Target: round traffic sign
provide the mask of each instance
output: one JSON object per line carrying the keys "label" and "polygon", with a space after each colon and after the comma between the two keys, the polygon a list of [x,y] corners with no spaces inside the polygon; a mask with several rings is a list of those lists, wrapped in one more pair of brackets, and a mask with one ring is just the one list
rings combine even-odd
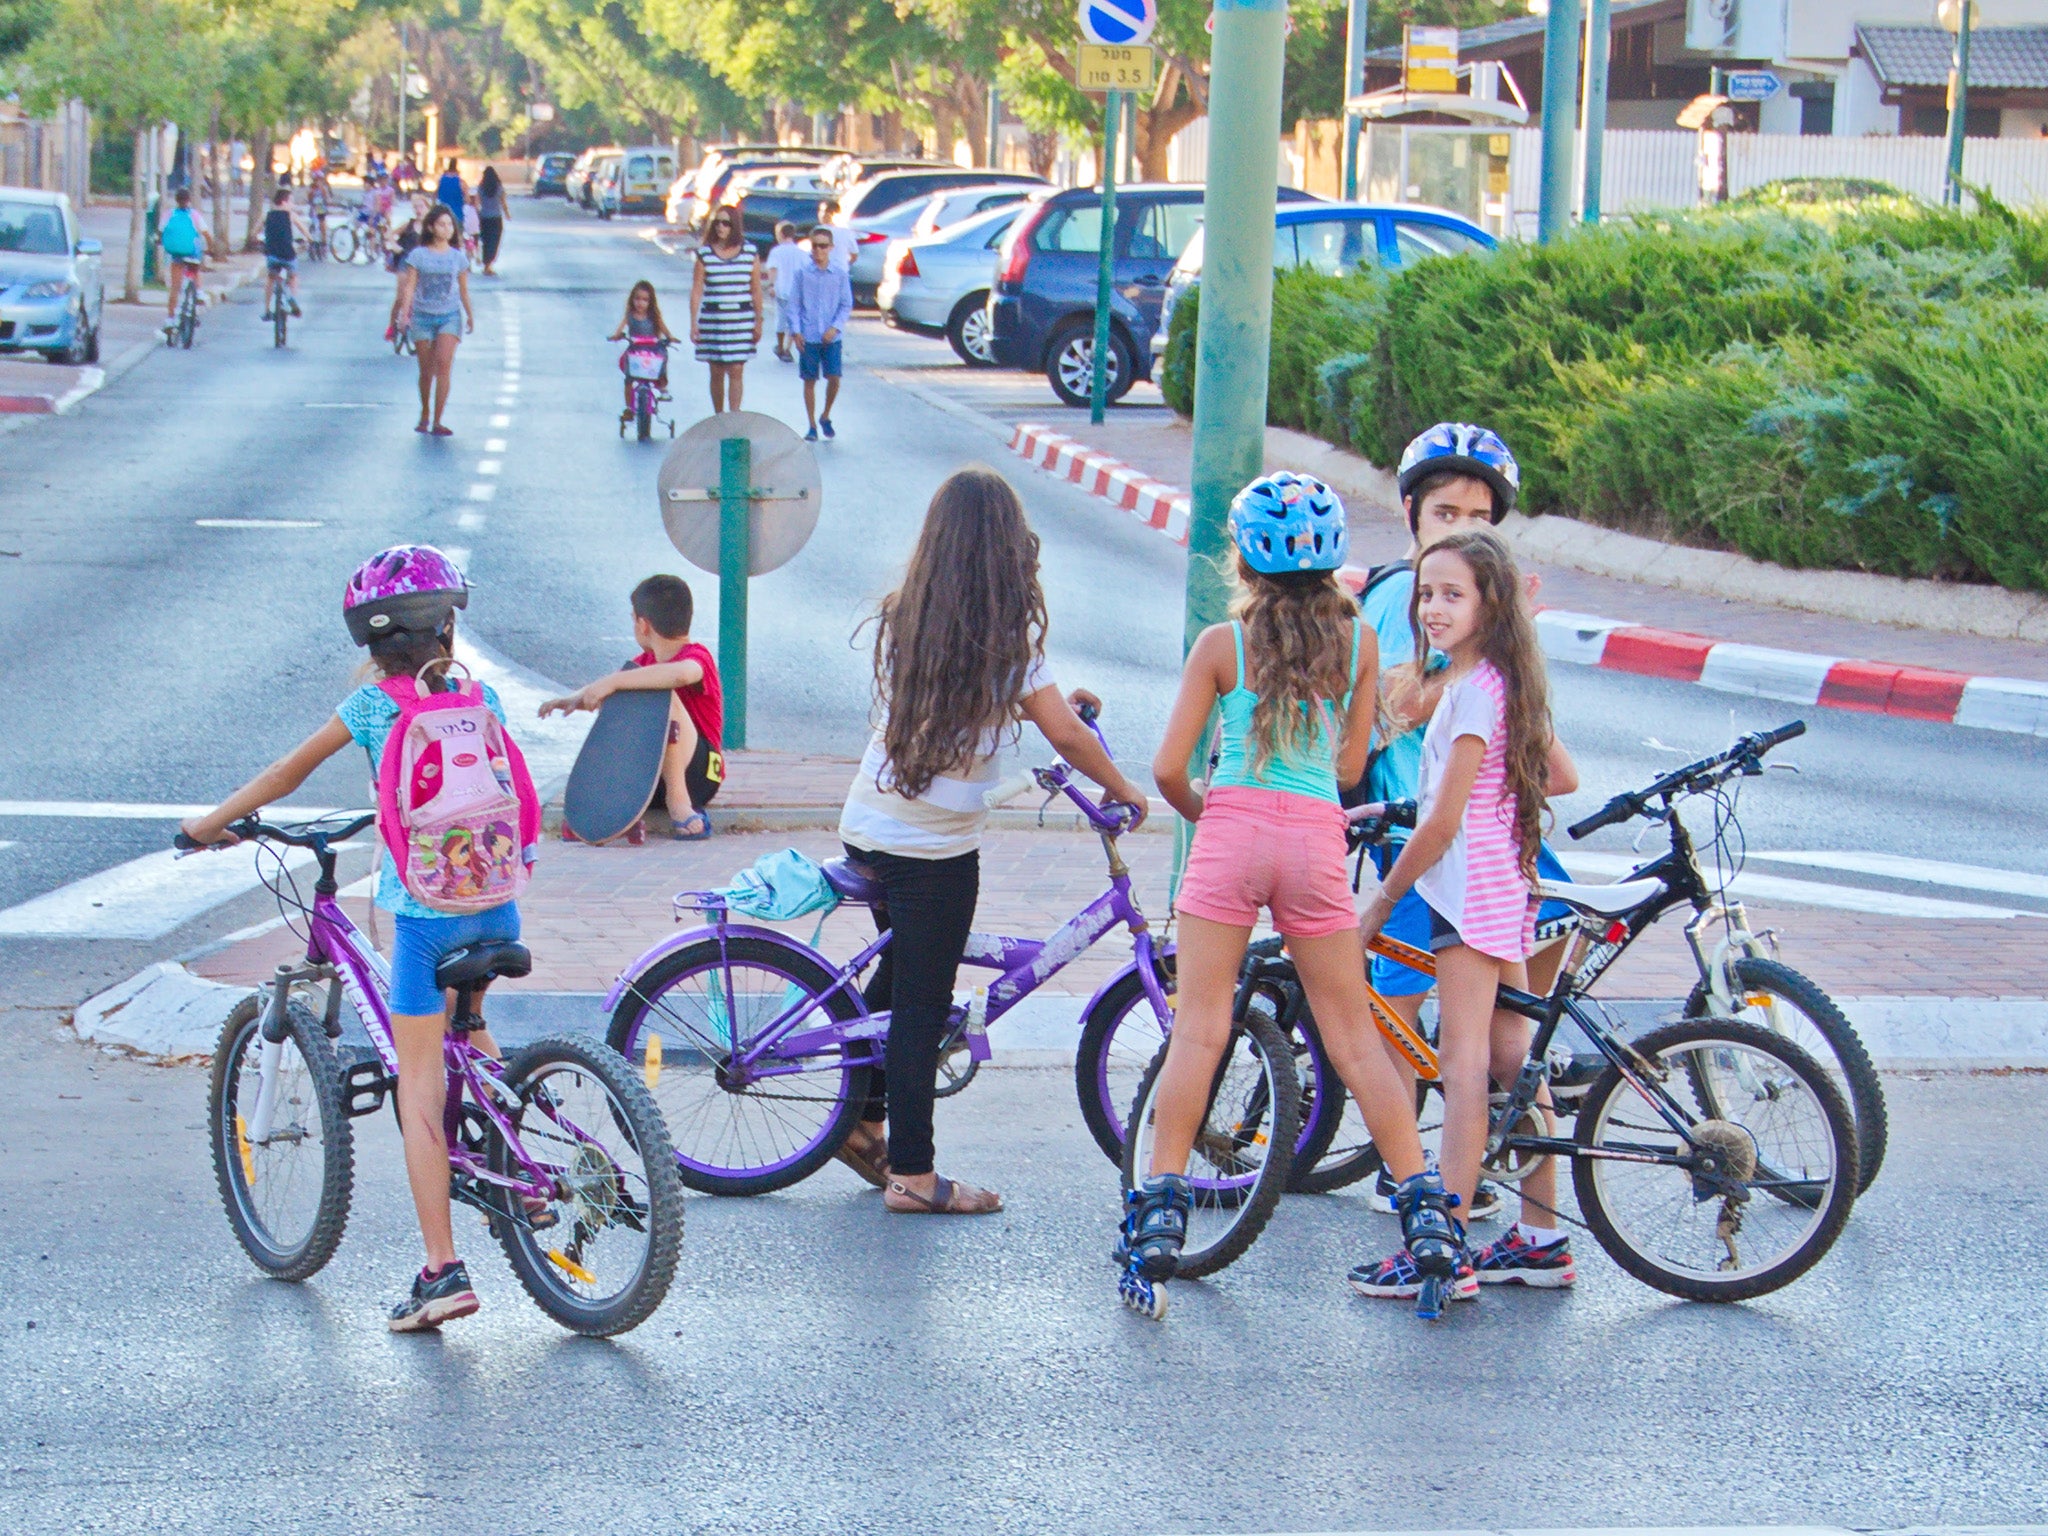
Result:
{"label": "round traffic sign", "polygon": [[1158,15],[1157,0],[1079,0],[1079,20],[1082,36],[1089,42],[1106,45],[1135,45],[1147,43],[1154,29]]}
{"label": "round traffic sign", "polygon": [[785,423],[759,413],[740,411],[714,415],[694,424],[671,447],[660,468],[657,484],[663,521],[670,540],[687,561],[710,574],[720,572],[721,480],[725,439],[739,437],[748,442],[750,461],[749,575],[761,575],[779,568],[803,548],[814,531],[821,505],[821,479],[815,453]]}

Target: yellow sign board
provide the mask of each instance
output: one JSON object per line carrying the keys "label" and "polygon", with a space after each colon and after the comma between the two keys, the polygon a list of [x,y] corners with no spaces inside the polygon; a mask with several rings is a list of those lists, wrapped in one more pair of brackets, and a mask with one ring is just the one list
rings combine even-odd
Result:
{"label": "yellow sign board", "polygon": [[1459,30],[1453,27],[1411,25],[1404,26],[1404,88],[1411,93],[1430,93],[1453,94],[1457,91],[1456,69],[1459,56]]}
{"label": "yellow sign board", "polygon": [[1106,45],[1083,43],[1078,46],[1076,62],[1076,87],[1085,93],[1150,90],[1154,84],[1154,48],[1141,45]]}

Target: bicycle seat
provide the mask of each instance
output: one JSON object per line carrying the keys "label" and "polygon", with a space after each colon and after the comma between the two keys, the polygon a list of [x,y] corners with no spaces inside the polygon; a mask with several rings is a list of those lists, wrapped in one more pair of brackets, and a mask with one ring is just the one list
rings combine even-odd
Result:
{"label": "bicycle seat", "polygon": [[442,958],[436,968],[436,985],[445,989],[472,988],[497,977],[525,977],[532,970],[532,956],[525,945],[511,941],[486,941],[455,949]]}
{"label": "bicycle seat", "polygon": [[1580,910],[1607,916],[1617,916],[1632,910],[1664,889],[1663,883],[1655,880],[1641,880],[1605,885],[1593,885],[1564,881],[1538,879],[1534,884],[1534,893],[1540,900],[1564,902]]}
{"label": "bicycle seat", "polygon": [[883,898],[883,888],[871,872],[842,857],[825,862],[820,868],[827,881],[842,899],[857,903],[878,904]]}

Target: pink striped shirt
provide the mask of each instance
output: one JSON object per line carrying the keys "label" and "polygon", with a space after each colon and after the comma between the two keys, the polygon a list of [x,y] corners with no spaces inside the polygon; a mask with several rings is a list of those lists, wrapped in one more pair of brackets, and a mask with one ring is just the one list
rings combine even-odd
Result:
{"label": "pink striped shirt", "polygon": [[1521,960],[1534,951],[1532,890],[1520,870],[1514,827],[1516,804],[1505,777],[1506,720],[1504,679],[1492,663],[1481,660],[1471,673],[1447,685],[1424,736],[1420,804],[1425,819],[1440,791],[1455,740],[1474,735],[1485,743],[1484,755],[1457,834],[1442,858],[1416,881],[1414,889],[1474,949],[1500,960]]}

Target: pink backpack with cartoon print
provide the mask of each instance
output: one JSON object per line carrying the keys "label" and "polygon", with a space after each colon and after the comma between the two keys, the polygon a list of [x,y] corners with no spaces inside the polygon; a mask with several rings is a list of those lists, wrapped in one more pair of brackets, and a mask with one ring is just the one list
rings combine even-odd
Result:
{"label": "pink backpack with cartoon print", "polygon": [[400,709],[379,760],[377,824],[408,894],[436,911],[460,916],[494,909],[516,899],[527,885],[541,826],[541,805],[522,754],[472,679],[449,692],[421,692],[414,678],[399,677],[378,684]]}

